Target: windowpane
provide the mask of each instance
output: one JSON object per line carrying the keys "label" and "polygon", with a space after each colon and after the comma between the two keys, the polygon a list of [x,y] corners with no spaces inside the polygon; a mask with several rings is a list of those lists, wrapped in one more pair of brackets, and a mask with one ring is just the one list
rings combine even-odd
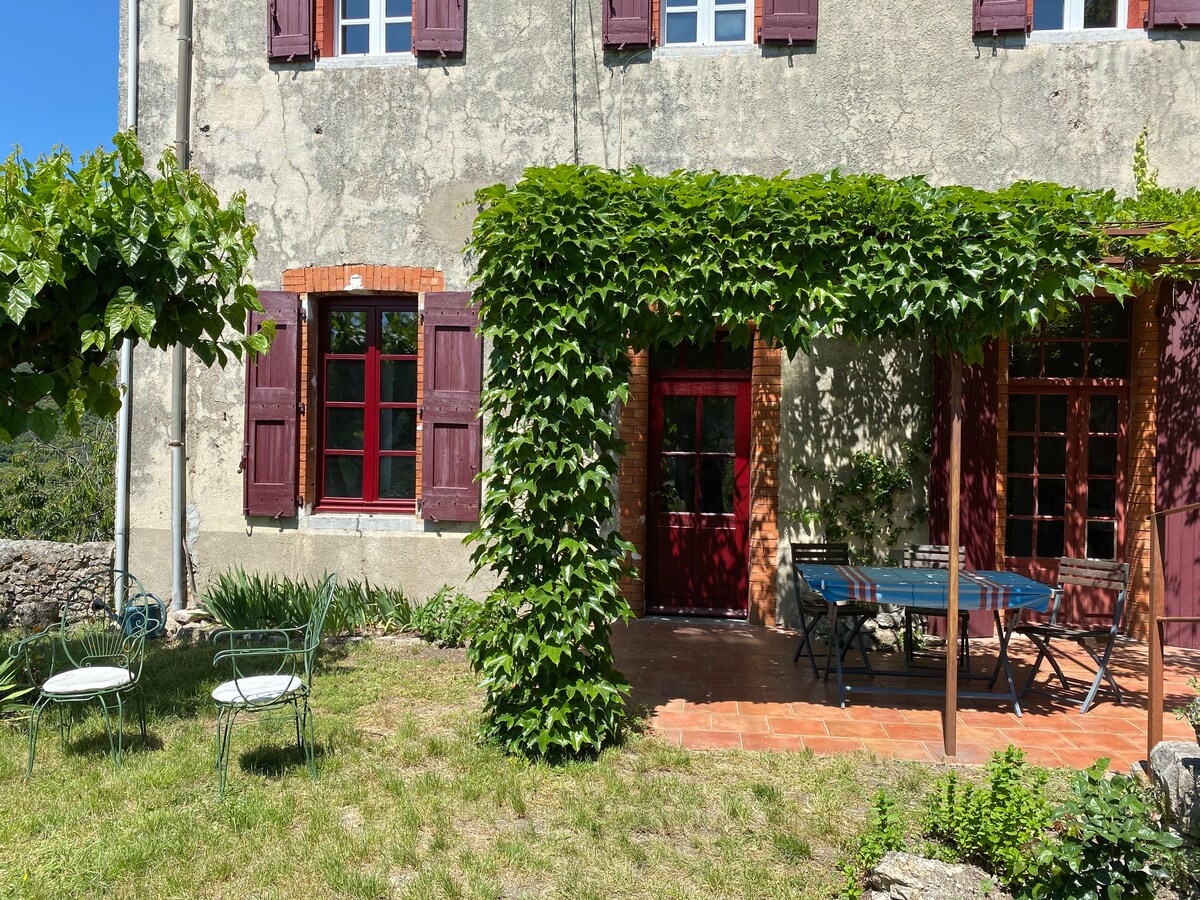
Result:
{"label": "windowpane", "polygon": [[1008,557],[1031,557],[1033,553],[1033,522],[1029,520],[1010,519],[1007,523],[1005,552]]}
{"label": "windowpane", "polygon": [[1033,29],[1038,30],[1059,30],[1063,28],[1064,22],[1064,0],[1034,0],[1033,9]]}
{"label": "windowpane", "polygon": [[342,12],[341,14],[343,19],[365,19],[369,17],[370,11],[370,5],[369,0],[342,0]]}
{"label": "windowpane", "polygon": [[746,36],[746,12],[741,10],[735,11],[724,10],[715,12],[714,31],[714,37],[717,42],[734,41],[744,41]]}
{"label": "windowpane", "polygon": [[1034,437],[1024,437],[1010,436],[1008,442],[1008,471],[1015,473],[1032,474],[1034,465]]}
{"label": "windowpane", "polygon": [[389,18],[411,18],[412,14],[412,0],[386,0],[385,15]]}
{"label": "windowpane", "polygon": [[380,413],[380,451],[416,450],[416,411],[412,409],[382,409]]}
{"label": "windowpane", "polygon": [[735,457],[705,457],[701,459],[700,508],[701,513],[718,514],[733,514],[733,507],[735,476]]}
{"label": "windowpane", "polygon": [[1117,437],[1090,437],[1088,447],[1088,475],[1115,475],[1117,466]]}
{"label": "windowpane", "polygon": [[1032,516],[1034,512],[1033,489],[1033,480],[1029,478],[1010,478],[1007,485],[1007,510],[1010,515],[1023,515]]}
{"label": "windowpane", "polygon": [[1045,520],[1037,522],[1037,556],[1052,558],[1064,556],[1064,523],[1060,520]]}
{"label": "windowpane", "polygon": [[1088,479],[1087,513],[1088,517],[1103,518],[1116,518],[1116,485],[1113,479]]}
{"label": "windowpane", "polygon": [[1040,474],[1059,475],[1066,474],[1066,439],[1061,437],[1041,437],[1038,444],[1038,470]]}
{"label": "windowpane", "polygon": [[1041,343],[1032,341],[1012,343],[1010,357],[1010,376],[1016,378],[1036,378],[1041,376]]}
{"label": "windowpane", "polygon": [[1027,394],[1015,394],[1011,395],[1009,411],[1009,430],[1016,432],[1032,432],[1036,430],[1036,410],[1037,396]]}
{"label": "windowpane", "polygon": [[384,403],[415,403],[417,394],[416,381],[416,369],[417,365],[415,360],[386,360],[380,363],[380,401]]}
{"label": "windowpane", "polygon": [[347,55],[365,54],[369,53],[369,25],[347,25],[342,27],[342,54]]}
{"label": "windowpane", "polygon": [[1060,316],[1046,325],[1046,335],[1050,337],[1063,338],[1075,337],[1082,338],[1085,334],[1085,311],[1083,306],[1077,304],[1064,311]]}
{"label": "windowpane", "polygon": [[1115,396],[1092,396],[1090,403],[1089,431],[1095,433],[1117,433],[1118,424],[1119,398]]}
{"label": "windowpane", "polygon": [[681,369],[679,348],[672,346],[662,346],[651,349],[650,362],[651,369],[659,371]]}
{"label": "windowpane", "polygon": [[379,491],[378,496],[382,499],[415,499],[415,487],[416,481],[415,456],[386,456],[379,459]]}
{"label": "windowpane", "polygon": [[697,12],[683,12],[679,13],[669,12],[666,18],[666,43],[695,43],[697,39]]}
{"label": "windowpane", "polygon": [[1090,343],[1089,350],[1088,378],[1127,378],[1129,374],[1129,345],[1123,342],[1118,343]]}
{"label": "windowpane", "polygon": [[1116,19],[1117,7],[1116,0],[1085,0],[1084,7],[1084,28],[1111,27],[1116,27],[1117,23]]}
{"label": "windowpane", "polygon": [[1062,478],[1043,478],[1038,479],[1037,497],[1037,516],[1063,516],[1065,512],[1066,480]]}
{"label": "windowpane", "polygon": [[702,428],[700,450],[706,452],[733,453],[735,440],[735,426],[736,398],[731,396],[702,397]]}
{"label": "windowpane", "polygon": [[398,53],[411,51],[411,35],[412,27],[411,23],[386,23],[385,28],[385,53]]}
{"label": "windowpane", "polygon": [[728,339],[722,341],[721,354],[721,369],[726,370],[751,370],[753,365],[753,347],[750,343],[736,348]]}
{"label": "windowpane", "polygon": [[696,459],[693,455],[671,456],[663,455],[662,462],[661,509],[665,512],[691,513],[695,511],[695,473]]}
{"label": "windowpane", "polygon": [[326,497],[337,498],[362,498],[363,458],[360,456],[336,455],[325,455],[325,474],[324,493]]}
{"label": "windowpane", "polygon": [[696,448],[695,428],[696,424],[696,397],[663,397],[663,452],[680,451],[694,452]]}
{"label": "windowpane", "polygon": [[1127,308],[1116,302],[1095,302],[1090,305],[1090,323],[1089,332],[1092,337],[1109,338],[1129,338],[1129,312]]}
{"label": "windowpane", "polygon": [[711,370],[717,368],[717,345],[714,341],[702,345],[698,344],[688,344],[685,348],[686,368],[692,370]]}
{"label": "windowpane", "polygon": [[367,320],[365,312],[335,310],[330,313],[329,326],[329,352],[335,354],[362,354],[366,352],[366,330]]}
{"label": "windowpane", "polygon": [[413,311],[386,311],[381,314],[381,339],[380,352],[385,355],[417,355],[417,313]]}
{"label": "windowpane", "polygon": [[1115,559],[1115,522],[1087,522],[1087,546],[1086,553],[1088,559]]}
{"label": "windowpane", "polygon": [[364,445],[364,410],[360,408],[351,409],[339,408],[331,408],[326,411],[325,428],[325,448],[332,449],[363,450]]}
{"label": "windowpane", "polygon": [[1068,401],[1067,395],[1049,394],[1040,396],[1041,419],[1038,431],[1063,434],[1067,431]]}
{"label": "windowpane", "polygon": [[327,379],[326,392],[326,399],[331,402],[363,402],[365,398],[364,379],[364,362],[360,360],[328,360],[326,368]]}
{"label": "windowpane", "polygon": [[1045,348],[1045,377],[1050,378],[1071,378],[1082,377],[1084,373],[1084,345],[1080,342],[1047,342]]}

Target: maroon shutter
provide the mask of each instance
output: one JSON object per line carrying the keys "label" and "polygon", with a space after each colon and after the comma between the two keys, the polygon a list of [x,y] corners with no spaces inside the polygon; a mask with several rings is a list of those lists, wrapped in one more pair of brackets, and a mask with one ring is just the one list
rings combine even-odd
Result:
{"label": "maroon shutter", "polygon": [[789,44],[796,42],[815,41],[817,34],[818,0],[763,0],[762,22],[760,34],[760,40],[764,43],[779,42]]}
{"label": "maroon shutter", "polygon": [[603,11],[603,43],[605,48],[612,49],[650,47],[652,39],[651,18],[651,0],[601,0]]}
{"label": "maroon shutter", "polygon": [[423,320],[423,391],[421,415],[423,465],[421,488],[421,517],[437,521],[476,521],[480,510],[480,484],[475,481],[481,465],[481,425],[479,414],[482,377],[482,341],[478,333],[478,313],[471,305],[469,292],[439,292],[425,294]]}
{"label": "maroon shutter", "polygon": [[267,11],[268,59],[274,61],[309,60],[313,54],[313,0],[268,0]]}
{"label": "maroon shutter", "polygon": [[[1168,285],[1161,287],[1159,385],[1157,397],[1156,509],[1163,510],[1200,502],[1200,418],[1196,414],[1200,385],[1200,284]],[[1200,514],[1186,513],[1167,517],[1163,545],[1165,615],[1185,617],[1200,615]],[[1166,642],[1172,646],[1200,648],[1200,626],[1189,624],[1167,625]]]}
{"label": "maroon shutter", "polygon": [[[996,540],[998,438],[997,423],[998,395],[998,348],[993,341],[984,346],[984,364],[963,369],[962,469],[960,541],[965,550],[966,567],[973,569],[997,569]],[[944,544],[948,542],[949,518],[950,384],[948,359],[939,358],[934,361],[931,466],[929,494],[929,530],[931,543]],[[992,634],[993,624],[991,613],[974,611],[971,615],[971,635],[986,636]]]}
{"label": "maroon shutter", "polygon": [[1200,25],[1200,0],[1150,0],[1149,7],[1146,17],[1146,24],[1148,28],[1168,27],[1184,27]]}
{"label": "maroon shutter", "polygon": [[275,319],[276,335],[268,353],[247,365],[245,439],[242,467],[244,475],[244,515],[278,518],[296,516],[297,496],[299,330],[299,294],[291,292],[259,292],[258,296],[265,312],[251,314],[250,325],[253,330],[265,319]]}
{"label": "maroon shutter", "polygon": [[1006,31],[1025,31],[1029,24],[1026,0],[973,0],[973,28],[975,33],[991,35]]}
{"label": "maroon shutter", "polygon": [[413,50],[417,52],[435,52],[442,55],[465,53],[465,12],[466,0],[416,0],[414,11],[414,27]]}

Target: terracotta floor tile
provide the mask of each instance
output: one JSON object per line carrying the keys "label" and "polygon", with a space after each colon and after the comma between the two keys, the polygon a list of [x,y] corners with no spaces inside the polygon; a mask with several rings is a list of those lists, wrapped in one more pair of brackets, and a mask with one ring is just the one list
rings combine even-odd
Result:
{"label": "terracotta floor tile", "polygon": [[852,752],[865,749],[862,741],[857,739],[828,737],[810,737],[806,736],[803,740],[807,749],[819,754],[841,753]]}
{"label": "terracotta floor tile", "polygon": [[779,734],[794,735],[828,736],[829,734],[824,720],[812,718],[807,719],[795,718],[768,718],[768,725],[770,732]]}
{"label": "terracotta floor tile", "polygon": [[804,739],[798,735],[776,734],[742,734],[742,749],[754,751],[800,751],[805,749]]}
{"label": "terracotta floor tile", "polygon": [[704,712],[716,714],[721,714],[738,715],[738,705],[737,701],[710,701],[703,703],[702,708]]}
{"label": "terracotta floor tile", "polygon": [[898,741],[926,741],[939,742],[942,738],[942,731],[940,725],[922,724],[918,725],[909,723],[884,723],[884,728],[889,738]]}
{"label": "terracotta floor tile", "polygon": [[682,733],[682,746],[689,749],[738,749],[742,746],[741,741],[741,735],[737,733],[692,730],[684,729]]}
{"label": "terracotta floor tile", "polygon": [[745,702],[738,701],[738,715],[749,716],[780,717],[789,717],[794,715],[791,703],[757,702],[753,701]]}
{"label": "terracotta floor tile", "polygon": [[928,724],[932,723],[940,726],[944,715],[940,709],[906,709],[902,711],[906,721],[913,724]]}
{"label": "terracotta floor tile", "polygon": [[1089,767],[1102,757],[1110,757],[1109,771],[1127,773],[1132,757],[1125,761],[1114,758],[1108,754],[1082,750],[1069,750],[1064,749],[1055,751],[1067,766],[1080,769]]}
{"label": "terracotta floor tile", "polygon": [[858,722],[852,721],[826,721],[826,726],[831,736],[837,737],[886,739],[887,735],[883,725],[877,722]]}
{"label": "terracotta floor tile", "polygon": [[[977,744],[968,743],[958,740],[956,748],[956,754],[951,761],[959,763],[985,763],[989,761],[993,752],[987,747]],[[927,747],[933,755],[936,760],[946,759],[942,743],[925,742]]]}
{"label": "terracotta floor tile", "polygon": [[655,733],[669,743],[675,746],[680,746],[682,739],[682,731],[679,729],[664,729],[666,730],[655,729]]}
{"label": "terracotta floor tile", "polygon": [[1072,744],[1080,749],[1089,750],[1097,750],[1107,752],[1128,753],[1141,747],[1142,742],[1125,735],[1110,733],[1102,733],[1096,734],[1081,732],[1067,735]]}
{"label": "terracotta floor tile", "polygon": [[711,730],[716,731],[744,733],[765,733],[769,731],[766,716],[753,716],[714,714],[712,717]]}
{"label": "terracotta floor tile", "polygon": [[1078,749],[1077,745],[1071,742],[1069,733],[1042,730],[1036,731],[1007,730],[1001,729],[1003,735],[1014,745],[1019,747],[1028,753],[1036,749],[1052,749],[1064,747],[1068,749]]}
{"label": "terracotta floor tile", "polygon": [[932,762],[936,760],[924,743],[918,741],[886,740],[865,739],[863,743],[868,751],[882,757],[911,760],[926,762]]}
{"label": "terracotta floor tile", "polygon": [[882,707],[858,705],[847,707],[851,721],[890,723],[902,723],[907,721],[901,709]]}
{"label": "terracotta floor tile", "polygon": [[658,713],[653,717],[653,722],[656,728],[663,729],[701,729],[708,730],[711,722],[711,716],[706,712],[699,712],[687,710],[682,712],[666,711]]}

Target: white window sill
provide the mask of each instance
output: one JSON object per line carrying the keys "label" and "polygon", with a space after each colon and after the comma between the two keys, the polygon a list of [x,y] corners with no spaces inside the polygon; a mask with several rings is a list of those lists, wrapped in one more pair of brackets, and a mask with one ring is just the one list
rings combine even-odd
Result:
{"label": "white window sill", "polygon": [[320,532],[358,533],[365,532],[405,532],[420,533],[426,530],[424,520],[413,513],[369,514],[361,513],[308,512],[300,517],[299,526],[301,530]]}
{"label": "white window sill", "polygon": [[1126,28],[1096,28],[1080,30],[1033,30],[1026,37],[1027,43],[1033,44],[1085,43],[1113,41],[1148,40],[1146,30]]}
{"label": "white window sill", "polygon": [[323,58],[317,60],[314,66],[318,69],[400,67],[416,67],[418,63],[417,57],[410,53],[396,53],[384,55],[353,55]]}
{"label": "white window sill", "polygon": [[700,45],[663,45],[656,49],[655,55],[660,58],[718,57],[725,55],[743,55],[758,54],[762,51],[760,46],[751,42],[740,43],[731,42],[722,44]]}

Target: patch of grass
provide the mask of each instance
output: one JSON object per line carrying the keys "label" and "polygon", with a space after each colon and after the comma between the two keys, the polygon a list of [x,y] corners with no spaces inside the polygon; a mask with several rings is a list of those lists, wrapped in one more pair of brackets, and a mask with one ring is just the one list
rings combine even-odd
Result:
{"label": "patch of grass", "polygon": [[213,764],[213,711],[207,694],[227,673],[212,667],[210,646],[150,649],[145,674],[152,748],[142,751],[135,736],[121,772],[113,772],[95,709],[81,716],[65,749],[55,727],[44,727],[34,777],[24,784],[24,729],[0,724],[0,897],[255,897],[444,898],[828,898],[839,884],[836,861],[861,833],[873,793],[883,786],[912,812],[936,773],[930,767],[866,756],[820,758],[807,753],[685,752],[651,735],[638,736],[590,761],[555,767],[511,758],[475,740],[483,701],[462,653],[396,639],[330,647],[321,657],[314,698],[321,781],[311,783],[287,722],[253,721],[236,729],[227,798],[218,802]]}

